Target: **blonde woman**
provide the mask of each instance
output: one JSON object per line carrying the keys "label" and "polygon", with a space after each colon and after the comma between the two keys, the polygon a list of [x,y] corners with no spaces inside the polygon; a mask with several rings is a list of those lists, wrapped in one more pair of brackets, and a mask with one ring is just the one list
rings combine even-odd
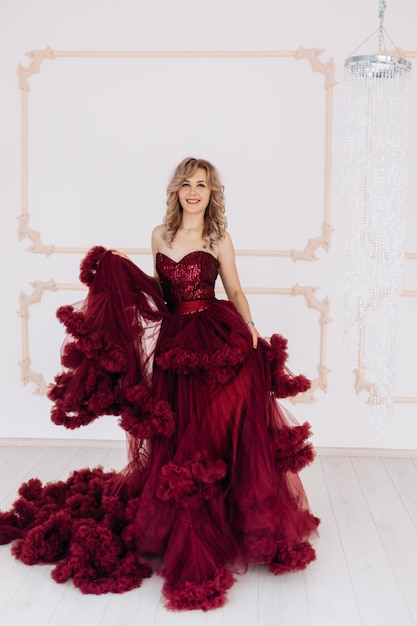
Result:
{"label": "blonde woman", "polygon": [[[52,420],[73,429],[105,414],[120,415],[119,425],[128,433],[130,463],[119,475],[86,469],[52,488],[29,488],[30,510],[25,523],[16,513],[25,509],[22,500],[0,520],[0,532],[6,540],[18,538],[15,554],[23,560],[57,562],[53,575],[59,582],[73,577],[74,583],[87,593],[120,592],[137,586],[154,571],[165,577],[163,592],[169,609],[212,609],[223,605],[236,572],[241,573],[250,565],[263,564],[274,574],[304,569],[316,556],[308,539],[320,522],[311,513],[297,472],[314,458],[312,447],[306,441],[310,433],[309,424],[298,425],[277,400],[307,390],[310,382],[303,376],[293,376],[286,368],[286,340],[278,334],[265,341],[258,333],[239,280],[232,241],[227,229],[222,185],[214,165],[203,159],[185,158],[177,167],[168,186],[165,221],[151,233],[155,275],[149,278],[127,258],[99,247],[93,248],[82,263],[81,278],[89,287],[89,294],[80,311],[64,306],[57,312],[72,338],[65,345],[62,358],[64,371],[57,376],[49,394],[53,403]],[[228,299],[216,299],[215,284],[219,274]]]}

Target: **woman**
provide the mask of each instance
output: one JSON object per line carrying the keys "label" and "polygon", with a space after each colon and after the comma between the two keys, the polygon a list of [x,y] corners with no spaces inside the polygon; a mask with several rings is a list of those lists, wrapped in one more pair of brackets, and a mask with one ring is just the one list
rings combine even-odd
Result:
{"label": "woman", "polygon": [[167,212],[165,223],[155,228],[152,235],[152,247],[155,264],[155,277],[159,278],[158,270],[156,266],[158,253],[167,256],[178,263],[189,254],[197,251],[210,252],[218,262],[219,272],[228,298],[235,306],[245,321],[253,337],[253,347],[256,348],[259,335],[251,318],[248,303],[240,284],[236,268],[234,250],[230,236],[226,230],[226,220],[224,216],[224,207],[223,190],[216,171],[208,161],[189,158],[181,162],[177,168],[168,188]]}
{"label": "woman", "polygon": [[[297,472],[314,458],[311,445],[305,442],[310,433],[308,424],[298,426],[276,399],[296,394],[309,388],[309,382],[304,376],[294,376],[285,368],[286,340],[275,334],[268,344],[257,331],[239,281],[231,238],[226,230],[223,190],[215,168],[206,160],[187,158],[179,164],[168,187],[166,220],[151,234],[156,278],[150,278],[120,253],[94,247],[82,263],[81,278],[89,287],[89,295],[80,310],[63,306],[58,313],[70,336],[61,356],[65,370],[57,376],[48,396],[53,400],[52,420],[73,429],[105,414],[118,414],[130,444],[130,463],[122,473],[104,473],[100,469],[76,471],[66,482],[43,486],[35,480],[22,487],[15,508],[0,518],[2,541],[17,539],[12,551],[27,564],[42,561],[57,563],[52,576],[61,583],[71,577],[83,592],[123,591],[139,585],[153,570],[165,577],[163,591],[169,609],[210,609],[223,605],[236,572],[242,572],[251,564],[265,564],[273,574],[305,568],[316,556],[307,539],[320,523],[310,512]],[[219,273],[229,300],[217,300],[213,290]]]}

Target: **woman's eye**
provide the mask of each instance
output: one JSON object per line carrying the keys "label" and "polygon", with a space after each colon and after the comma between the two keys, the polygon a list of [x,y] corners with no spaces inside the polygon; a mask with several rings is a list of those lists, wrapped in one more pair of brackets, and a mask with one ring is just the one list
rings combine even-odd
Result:
{"label": "woman's eye", "polygon": [[189,187],[189,183],[184,183],[183,182],[182,187]]}
{"label": "woman's eye", "polygon": [[205,185],[203,183],[201,183],[197,185],[199,186],[197,187],[205,188]]}

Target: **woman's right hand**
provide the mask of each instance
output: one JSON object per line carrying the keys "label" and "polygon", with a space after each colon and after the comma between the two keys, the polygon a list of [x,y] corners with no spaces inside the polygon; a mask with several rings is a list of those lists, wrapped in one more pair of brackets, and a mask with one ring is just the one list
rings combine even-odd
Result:
{"label": "woman's right hand", "polygon": [[115,255],[119,256],[128,260],[130,260],[128,256],[121,252],[120,251],[111,249],[112,250],[110,250],[113,255]]}

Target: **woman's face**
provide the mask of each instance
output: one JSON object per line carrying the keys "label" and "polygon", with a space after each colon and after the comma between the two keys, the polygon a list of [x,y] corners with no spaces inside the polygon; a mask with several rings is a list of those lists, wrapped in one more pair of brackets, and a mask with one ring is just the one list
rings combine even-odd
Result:
{"label": "woman's face", "polygon": [[198,168],[193,174],[183,181],[182,185],[178,193],[179,201],[183,211],[194,214],[203,213],[204,215],[205,210],[209,203],[211,191],[208,185],[206,170],[203,168]]}

